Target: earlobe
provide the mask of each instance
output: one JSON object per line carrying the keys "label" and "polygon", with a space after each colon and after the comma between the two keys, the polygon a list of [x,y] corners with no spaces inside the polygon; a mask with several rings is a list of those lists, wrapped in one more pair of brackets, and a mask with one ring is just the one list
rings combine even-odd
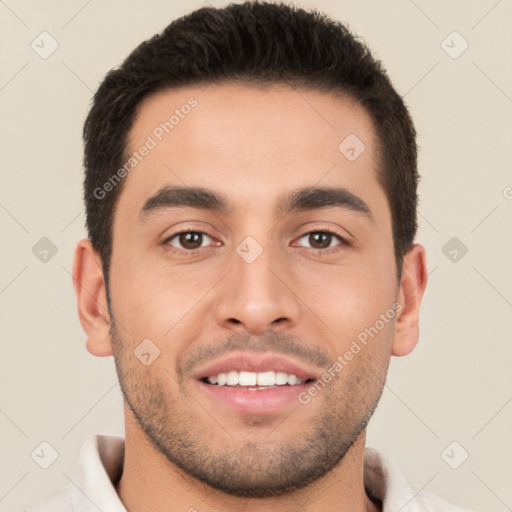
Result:
{"label": "earlobe", "polygon": [[101,259],[87,238],[78,243],[75,252],[73,271],[73,281],[78,304],[78,311],[81,324],[87,335],[87,349],[91,354],[102,357],[113,355],[110,332],[110,317],[106,297],[106,288]]}
{"label": "earlobe", "polygon": [[397,314],[392,352],[396,356],[401,356],[409,354],[415,347],[419,338],[419,317],[421,301],[424,293],[427,282],[427,275],[425,249],[419,244],[414,244],[408,253],[404,257],[400,287],[397,301],[400,305],[400,312]]}

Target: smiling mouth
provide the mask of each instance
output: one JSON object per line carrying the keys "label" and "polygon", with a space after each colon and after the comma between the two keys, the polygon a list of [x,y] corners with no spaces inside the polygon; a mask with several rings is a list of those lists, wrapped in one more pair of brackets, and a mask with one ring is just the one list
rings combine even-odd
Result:
{"label": "smiling mouth", "polygon": [[291,374],[284,372],[274,371],[254,372],[233,370],[228,372],[224,372],[199,379],[204,383],[216,386],[223,386],[249,390],[255,391],[260,390],[265,390],[284,387],[297,386],[314,382],[311,378],[304,380],[299,379],[295,374]]}

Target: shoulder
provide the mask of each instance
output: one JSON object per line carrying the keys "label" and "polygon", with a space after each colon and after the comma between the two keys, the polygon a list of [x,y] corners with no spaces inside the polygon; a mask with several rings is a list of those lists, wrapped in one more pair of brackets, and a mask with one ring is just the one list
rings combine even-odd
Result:
{"label": "shoulder", "polygon": [[459,507],[431,493],[423,491],[414,491],[392,459],[375,449],[366,447],[364,463],[364,478],[365,488],[368,494],[382,502],[384,512],[400,510],[404,512],[473,512],[468,509]]}
{"label": "shoulder", "polygon": [[115,489],[115,483],[122,472],[124,456],[124,437],[93,434],[86,438],[82,445],[77,463],[74,468],[68,485],[17,509],[16,512],[83,512],[90,510],[108,510],[125,511]]}

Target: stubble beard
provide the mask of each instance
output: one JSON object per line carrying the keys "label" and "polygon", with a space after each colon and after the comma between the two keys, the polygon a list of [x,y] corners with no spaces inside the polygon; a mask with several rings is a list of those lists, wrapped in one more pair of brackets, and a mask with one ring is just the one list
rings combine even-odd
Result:
{"label": "stubble beard", "polygon": [[[382,394],[388,363],[370,364],[371,360],[359,363],[359,371],[340,376],[336,386],[325,387],[312,401],[321,400],[322,412],[308,425],[296,423],[296,431],[289,441],[272,443],[272,427],[262,443],[241,440],[237,442],[235,432],[229,435],[230,425],[220,428],[212,416],[211,422],[200,424],[193,413],[204,409],[194,403],[195,399],[181,384],[174,386],[176,379],[166,379],[171,385],[165,383],[136,359],[128,341],[120,337],[113,321],[111,331],[116,368],[124,399],[147,438],[158,452],[170,463],[189,475],[215,489],[237,497],[256,498],[276,497],[292,493],[321,478],[339,465],[359,436],[363,434]],[[212,432],[225,434],[225,439],[215,443],[211,442]],[[257,429],[258,420],[249,415],[245,415],[245,426],[252,422]],[[293,424],[293,411],[284,421]],[[162,377],[166,378],[169,373],[160,367]],[[274,426],[277,430],[281,420],[277,420]],[[305,407],[298,402],[296,407]],[[223,448],[214,449],[214,444]]]}

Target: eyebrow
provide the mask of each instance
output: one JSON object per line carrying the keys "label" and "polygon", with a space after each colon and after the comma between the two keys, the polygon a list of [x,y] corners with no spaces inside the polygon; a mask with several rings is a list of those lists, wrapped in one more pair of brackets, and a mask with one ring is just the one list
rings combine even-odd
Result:
{"label": "eyebrow", "polygon": [[284,214],[299,211],[304,211],[332,207],[338,207],[363,214],[373,221],[373,216],[369,207],[365,201],[352,192],[345,188],[319,187],[308,187],[294,191],[279,202],[278,212]]}
{"label": "eyebrow", "polygon": [[139,221],[144,222],[151,213],[158,210],[175,207],[188,207],[204,209],[226,214],[233,212],[233,207],[224,195],[201,187],[173,187],[165,186],[160,189],[145,202],[139,214]]}
{"label": "eyebrow", "polygon": [[[146,200],[139,214],[139,222],[145,222],[152,213],[164,209],[176,207],[190,207],[208,210],[228,215],[234,212],[235,208],[233,204],[224,194],[201,187],[178,187],[164,186],[152,196]],[[361,198],[345,188],[321,187],[305,187],[291,192],[280,199],[276,209],[277,215],[285,215],[293,212],[306,211],[332,207],[337,207],[363,214],[373,222],[373,216],[369,207]]]}

